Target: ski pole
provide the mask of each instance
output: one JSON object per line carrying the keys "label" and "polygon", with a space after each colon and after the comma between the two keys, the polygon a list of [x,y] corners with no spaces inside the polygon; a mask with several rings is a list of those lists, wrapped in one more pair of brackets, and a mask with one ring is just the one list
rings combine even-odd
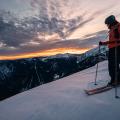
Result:
{"label": "ski pole", "polygon": [[[98,58],[96,69],[95,80],[94,84],[97,85],[97,81],[98,69],[99,57],[101,52],[100,49],[100,45],[99,45]],[[105,37],[105,39],[107,39],[109,35],[109,31],[108,33]]]}
{"label": "ski pole", "polygon": [[95,85],[97,85],[97,80],[98,70],[98,66],[100,53],[100,46],[99,44],[99,48],[97,61],[96,71],[95,78]]}
{"label": "ski pole", "polygon": [[115,48],[115,98],[119,98],[117,90],[118,78],[118,64],[117,51],[117,45]]}

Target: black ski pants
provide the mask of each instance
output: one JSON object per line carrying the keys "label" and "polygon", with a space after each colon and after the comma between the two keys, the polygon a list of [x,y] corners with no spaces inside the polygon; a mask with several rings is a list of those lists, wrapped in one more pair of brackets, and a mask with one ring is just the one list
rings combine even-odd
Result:
{"label": "black ski pants", "polygon": [[[115,48],[110,48],[108,54],[108,64],[109,74],[111,78],[111,83],[115,83]],[[117,73],[118,77],[117,75],[118,80],[117,80],[119,84],[120,82],[120,66],[119,68],[120,60],[120,46],[118,46],[117,49]]]}

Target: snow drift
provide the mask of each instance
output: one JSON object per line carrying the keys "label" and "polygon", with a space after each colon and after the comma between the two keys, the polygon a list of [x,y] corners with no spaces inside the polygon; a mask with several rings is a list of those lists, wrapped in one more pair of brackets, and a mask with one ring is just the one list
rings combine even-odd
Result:
{"label": "snow drift", "polygon": [[[84,91],[84,89],[88,87],[89,83],[94,82],[95,72],[96,65],[92,67],[87,69],[56,81],[37,87],[28,91],[24,92],[12,97],[1,102],[0,103],[0,120],[91,120],[119,120],[120,118],[120,113],[119,115],[120,107],[120,100],[114,98],[114,89],[108,91],[103,93],[98,94],[91,96],[87,96]],[[98,80],[100,81],[109,80],[108,70],[107,65],[107,61],[106,61],[99,63],[99,67]],[[118,87],[118,92],[120,95],[120,91]]]}

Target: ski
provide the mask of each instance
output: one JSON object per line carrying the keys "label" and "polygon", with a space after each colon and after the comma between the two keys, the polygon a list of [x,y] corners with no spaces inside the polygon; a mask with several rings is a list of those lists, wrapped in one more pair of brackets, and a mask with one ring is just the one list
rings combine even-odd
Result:
{"label": "ski", "polygon": [[85,90],[85,93],[88,95],[92,95],[104,92],[109,90],[113,88],[112,86],[104,86],[102,87],[97,88],[90,90]]}

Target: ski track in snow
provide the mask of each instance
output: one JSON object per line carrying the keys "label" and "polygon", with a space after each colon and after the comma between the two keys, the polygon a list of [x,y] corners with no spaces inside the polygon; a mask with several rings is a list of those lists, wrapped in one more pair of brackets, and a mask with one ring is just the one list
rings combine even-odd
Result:
{"label": "ski track in snow", "polygon": [[[69,76],[61,79],[32,89],[19,94],[0,102],[0,120],[119,120],[120,118],[120,113],[119,115],[120,107],[120,99],[115,99],[114,96],[114,89],[98,94],[90,96],[87,96],[84,91],[84,89],[88,87],[88,85],[94,82],[96,66],[87,69]],[[108,73],[107,68],[107,61],[106,61],[99,63],[98,76],[98,81],[110,80]],[[120,90],[118,87],[118,92],[120,96]]]}

